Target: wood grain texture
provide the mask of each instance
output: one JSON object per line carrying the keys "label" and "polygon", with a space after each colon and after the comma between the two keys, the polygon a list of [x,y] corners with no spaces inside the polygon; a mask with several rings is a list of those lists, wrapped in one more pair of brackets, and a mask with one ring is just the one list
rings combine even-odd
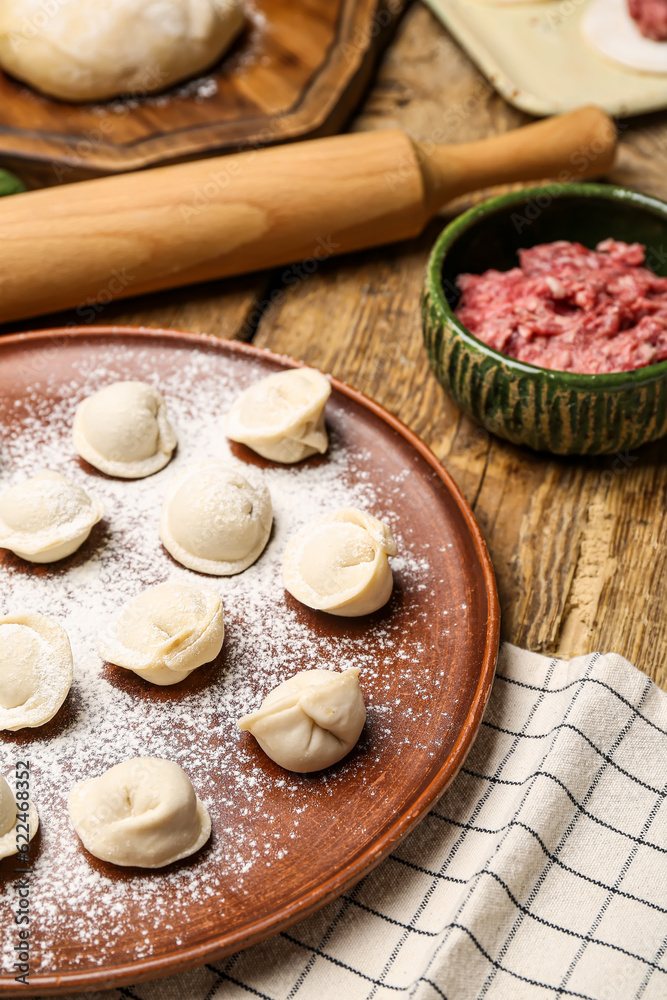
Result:
{"label": "wood grain texture", "polygon": [[[161,94],[147,96],[142,90],[121,99],[91,104],[73,104],[51,99],[0,73],[0,163],[21,173],[32,186],[47,186],[89,177],[243,149],[252,149],[309,135],[332,134],[347,120],[370,76],[377,55],[390,35],[406,0],[253,0],[247,4],[248,26],[220,62],[196,81],[188,81]],[[160,66],[149,67],[146,87],[160,77]]]}
{"label": "wood grain texture", "polygon": [[[424,356],[417,304],[426,259],[438,227],[431,225],[422,238],[384,252],[364,253],[330,265],[289,291],[283,302],[265,313],[254,342],[299,356],[339,375],[376,398],[409,424],[433,449],[460,484],[475,510],[490,547],[501,594],[504,638],[533,650],[570,656],[596,649],[615,650],[631,659],[667,689],[667,618],[663,612],[667,583],[665,496],[667,489],[666,445],[660,442],[629,455],[593,460],[559,460],[518,448],[494,438],[462,417],[431,375]],[[444,129],[446,142],[467,141],[514,127],[526,119],[500,99],[426,10],[417,5],[410,10],[380,70],[378,81],[354,127],[402,127],[417,141],[427,141]],[[622,148],[618,164],[610,179],[666,198],[667,115],[652,116],[647,140],[645,122],[621,123]],[[483,191],[448,205],[445,218],[493,192]]]}
{"label": "wood grain texture", "polygon": [[[593,164],[612,162],[616,141],[615,126],[601,109],[588,107],[484,140],[450,146],[434,143],[414,144],[403,131],[392,129],[340,135],[110,177],[3,198],[0,208],[0,322],[62,309],[113,292],[116,299],[301,261],[307,266],[329,257],[418,235],[437,209],[457,195],[492,182],[534,178],[568,169],[580,149],[598,143],[601,150]],[[585,176],[591,166],[585,158],[577,177]],[[36,302],[33,289],[39,282],[40,296]]]}
{"label": "wood grain texture", "polygon": [[99,324],[136,325],[148,327],[176,329],[209,334],[230,339],[251,340],[258,321],[266,305],[271,277],[266,271],[221,282],[209,282],[189,287],[186,291],[178,289],[165,291],[159,294],[135,297],[130,300],[117,300],[112,293],[109,302],[95,302],[84,300],[73,309],[40,317],[38,321],[31,319],[0,326],[0,335],[11,332],[63,327],[94,323]]}
{"label": "wood grain texture", "polygon": [[[492,192],[484,191],[453,201],[421,237],[404,244],[324,262],[311,274],[297,264],[274,273],[271,288],[255,292],[254,321],[249,327],[235,304],[236,279],[207,286],[219,290],[202,299],[191,289],[108,307],[122,310],[123,322],[182,325],[172,318],[177,309],[193,328],[228,333],[236,321],[247,335],[257,324],[256,344],[283,351],[328,370],[380,401],[433,447],[473,505],[491,551],[500,589],[504,638],[533,650],[569,656],[595,649],[614,650],[627,656],[667,690],[667,515],[667,444],[663,441],[632,454],[598,459],[556,459],[504,444],[462,417],[431,374],[422,345],[418,298],[428,252],[444,220]],[[417,141],[466,142],[509,130],[528,121],[526,116],[504,103],[425,8],[416,2],[407,12],[353,130],[402,127]],[[611,180],[667,199],[667,112],[621,123],[621,151]]]}

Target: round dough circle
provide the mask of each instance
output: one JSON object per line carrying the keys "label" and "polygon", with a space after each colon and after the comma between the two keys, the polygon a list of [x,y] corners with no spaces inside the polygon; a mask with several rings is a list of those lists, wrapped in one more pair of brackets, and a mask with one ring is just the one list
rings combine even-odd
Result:
{"label": "round dough circle", "polygon": [[316,369],[303,367],[272,374],[253,385],[237,398],[226,418],[226,432],[229,439],[246,445],[265,458],[286,464],[298,462],[314,454],[326,452],[328,445],[324,414],[324,408],[331,391],[330,381]]}
{"label": "round dough circle", "polygon": [[31,562],[50,563],[66,557],[78,549],[88,537],[93,526],[104,515],[104,503],[57,472],[46,471],[7,490],[0,498],[0,546]]}
{"label": "round dough circle", "polygon": [[210,836],[211,823],[208,811],[196,795],[189,777],[176,763],[159,758],[133,758],[115,765],[98,777],[80,782],[71,789],[69,796],[69,815],[75,830],[87,850],[97,858],[121,866],[159,868],[191,855],[200,849]]}
{"label": "round dough circle", "polygon": [[366,720],[366,711],[358,680],[359,668],[352,668],[343,672],[315,669],[300,672],[274,688],[263,701],[259,710],[239,719],[237,724],[241,730],[250,731],[267,755],[281,766],[289,770],[304,773],[320,770],[337,762],[351,750],[358,740]]}
{"label": "round dough circle", "polygon": [[[25,839],[24,835],[25,819],[25,803],[18,804],[7,780],[0,773],[0,860],[18,853],[20,845],[22,851],[25,850]],[[34,803],[30,800],[28,804],[28,814],[29,840],[31,841],[39,829],[39,817]],[[19,840],[17,826],[21,822],[20,840]],[[21,812],[21,818],[16,814]]]}
{"label": "round dough circle", "polygon": [[66,632],[56,621],[35,613],[25,613],[0,617],[0,730],[15,731],[44,725],[54,717],[66,699],[73,680],[73,663],[70,643]]}
{"label": "round dough circle", "polygon": [[148,588],[127,604],[111,627],[108,634],[101,639],[98,646],[100,654],[106,661],[131,670],[146,680],[159,685],[170,685],[182,681],[196,668],[214,659],[221,650],[224,638],[223,607],[221,598],[214,590],[174,581]]}
{"label": "round dough circle", "polygon": [[271,530],[273,515],[269,492],[259,473],[237,463],[213,460],[188,466],[171,482],[165,496],[160,525],[160,537],[168,552],[187,568],[203,573],[222,576],[235,574],[244,570],[256,560],[266,546]]}
{"label": "round dough circle", "polygon": [[365,615],[376,611],[388,601],[393,588],[393,576],[387,557],[397,555],[397,548],[389,527],[369,514],[353,508],[343,508],[304,527],[287,544],[283,560],[283,582],[286,590],[302,603],[311,608],[346,617]]}
{"label": "round dough circle", "polygon": [[46,5],[43,0],[0,0],[0,65],[8,72],[46,94],[69,101],[103,100],[123,94],[141,95],[162,90],[179,81],[202,72],[218,60],[242,28],[245,18],[240,0],[95,0],[93,12],[88,0],[68,0]]}
{"label": "round dough circle", "polygon": [[97,469],[111,476],[131,479],[144,478],[160,470],[170,461],[177,442],[176,436],[168,419],[164,399],[157,389],[141,381],[124,381],[110,384],[82,401],[77,408],[74,420],[72,438],[74,447],[78,454]]}
{"label": "round dough circle", "polygon": [[591,0],[582,17],[581,28],[584,38],[597,52],[616,63],[639,72],[667,73],[667,42],[654,41],[643,36],[628,10],[627,0]]}

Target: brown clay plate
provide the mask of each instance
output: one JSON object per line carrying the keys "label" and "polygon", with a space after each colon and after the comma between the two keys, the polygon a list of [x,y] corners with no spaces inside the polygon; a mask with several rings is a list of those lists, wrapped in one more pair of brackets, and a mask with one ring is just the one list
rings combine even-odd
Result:
{"label": "brown clay plate", "polygon": [[[238,445],[231,449],[236,458],[262,468],[273,497],[275,521],[268,547],[252,568],[234,578],[201,577],[175,564],[160,545],[156,527],[164,489],[177,467],[205,457],[230,457],[220,419],[240,390],[271,372],[297,363],[250,346],[191,334],[121,328],[89,328],[10,336],[0,340],[0,489],[45,467],[58,469],[103,497],[108,511],[79,552],[59,563],[36,568],[2,551],[2,613],[19,606],[51,614],[68,629],[75,658],[75,684],[59,715],[42,729],[0,734],[2,773],[10,776],[17,761],[31,761],[32,790],[42,821],[31,850],[31,987],[17,987],[11,970],[16,892],[13,860],[0,862],[4,891],[0,898],[0,991],[39,995],[121,986],[193,967],[264,939],[332,900],[377,864],[429,810],[458,771],[479,727],[492,681],[498,646],[499,611],[492,566],[475,518],[449,475],[419,439],[378,405],[335,379],[327,411],[330,452],[286,469],[264,461]],[[211,812],[214,835],[198,855],[159,871],[117,868],[88,856],[69,824],[65,802],[70,784],[137,755],[174,758],[186,771]],[[399,544],[393,598],[378,614],[361,619],[336,618],[304,608],[283,591],[279,566],[285,540],[302,522],[343,505],[362,506],[390,523]],[[226,633],[222,654],[179,685],[161,689],[99,659],[94,640],[104,621],[141,588],[177,575],[219,589],[225,605]],[[283,771],[264,756],[248,733],[239,733],[234,719],[257,704],[270,688],[301,668],[358,666],[369,718],[356,750],[329,771],[304,777]],[[119,481],[99,474],[74,454],[69,438],[73,408],[87,393],[120,378],[139,378],[160,386],[179,434],[179,447],[171,466],[145,481]]]}
{"label": "brown clay plate", "polygon": [[14,168],[31,184],[48,185],[232,151],[238,151],[314,135],[334,134],[348,118],[370,76],[378,52],[405,4],[405,0],[246,0],[247,28],[220,62],[198,80],[178,85],[159,95],[134,94],[122,99],[94,104],[70,104],[47,97],[0,72],[0,163]]}

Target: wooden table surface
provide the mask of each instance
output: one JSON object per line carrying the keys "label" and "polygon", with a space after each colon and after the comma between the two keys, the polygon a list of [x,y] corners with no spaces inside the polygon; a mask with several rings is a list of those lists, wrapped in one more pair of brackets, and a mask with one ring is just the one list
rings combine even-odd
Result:
{"label": "wooden table surface", "polygon": [[[423,349],[418,305],[420,285],[430,248],[445,221],[474,200],[464,199],[452,204],[416,241],[321,262],[311,274],[296,266],[85,310],[85,321],[177,328],[242,339],[301,359],[336,375],[382,403],[422,437],[456,479],[472,506],[486,538],[496,570],[503,616],[502,638],[526,648],[567,657],[597,649],[622,653],[667,690],[667,439],[634,452],[595,459],[558,459],[532,453],[494,438],[462,416],[432,375]],[[530,120],[498,96],[429,11],[416,1],[408,8],[351,129],[360,130],[401,127],[417,140],[426,140],[439,129],[450,143],[475,139],[513,128]],[[620,122],[621,144],[617,164],[609,180],[667,199],[667,116],[666,112]],[[3,327],[3,332],[83,321],[80,313]]]}

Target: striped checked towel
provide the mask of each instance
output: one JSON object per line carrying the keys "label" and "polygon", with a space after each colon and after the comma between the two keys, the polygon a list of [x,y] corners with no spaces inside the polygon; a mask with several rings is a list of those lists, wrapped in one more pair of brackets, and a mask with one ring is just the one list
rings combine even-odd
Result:
{"label": "striped checked towel", "polygon": [[483,1000],[557,1000],[574,997],[590,1000],[666,1000],[667,984],[667,695],[619,655],[592,654],[563,663],[505,645],[501,650],[496,681],[479,736],[459,776],[434,809],[390,857],[345,896],[269,941],[189,973],[103,994],[105,998],[153,1000],[294,1000]]}

